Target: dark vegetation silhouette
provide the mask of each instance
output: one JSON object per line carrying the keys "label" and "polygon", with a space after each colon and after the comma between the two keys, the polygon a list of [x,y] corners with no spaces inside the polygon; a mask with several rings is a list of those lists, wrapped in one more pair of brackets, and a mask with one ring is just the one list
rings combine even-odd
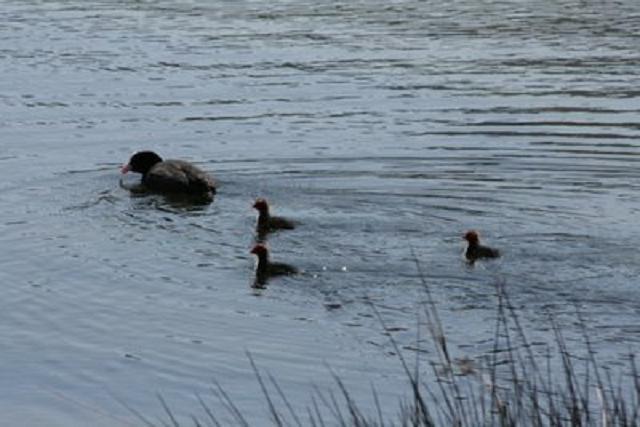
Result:
{"label": "dark vegetation silhouette", "polygon": [[[426,328],[431,340],[432,360],[421,360],[420,351],[415,352],[415,363],[404,355],[397,341],[389,334],[390,343],[407,379],[407,398],[398,400],[397,415],[392,419],[386,419],[376,389],[371,387],[376,410],[365,412],[339,376],[327,367],[335,383],[335,388],[324,392],[314,386],[311,403],[304,413],[296,412],[283,389],[271,375],[261,372],[250,353],[246,353],[255,375],[257,383],[268,407],[269,422],[275,426],[353,426],[357,427],[382,426],[604,426],[638,426],[640,411],[640,380],[633,353],[629,358],[628,366],[614,378],[610,370],[599,364],[595,357],[584,320],[576,308],[576,320],[582,327],[585,354],[580,356],[569,353],[561,327],[551,314],[549,320],[555,339],[543,355],[535,353],[515,308],[510,301],[504,282],[498,280],[495,285],[497,314],[492,349],[476,364],[464,359],[455,359],[450,349],[423,269],[413,254],[426,297],[419,314],[426,319]],[[189,423],[180,422],[168,404],[159,396],[166,419],[155,425],[137,411],[131,410],[146,426],[221,426],[234,425],[246,427],[251,425],[233,399],[218,382],[214,382],[211,390],[213,399],[197,398],[205,415],[199,418],[191,415]],[[373,301],[369,303],[382,328],[386,331],[386,323]],[[423,378],[424,369],[430,369],[434,377]],[[560,363],[560,369],[551,369],[555,360]]]}

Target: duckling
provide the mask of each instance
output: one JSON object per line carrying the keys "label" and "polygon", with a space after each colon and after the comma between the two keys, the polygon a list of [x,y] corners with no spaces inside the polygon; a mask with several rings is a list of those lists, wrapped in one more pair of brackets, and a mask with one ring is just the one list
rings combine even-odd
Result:
{"label": "duckling", "polygon": [[264,287],[270,278],[278,276],[299,274],[299,270],[295,267],[291,265],[279,262],[274,262],[270,261],[268,248],[263,244],[258,244],[253,247],[250,253],[256,255],[257,259],[257,264],[255,274],[255,287]]}
{"label": "duckling", "polygon": [[477,260],[482,258],[486,258],[491,259],[500,257],[500,251],[496,249],[481,245],[479,242],[479,237],[478,233],[474,230],[468,230],[463,237],[468,243],[468,246],[465,252],[465,256],[469,263],[473,263]]}
{"label": "duckling", "polygon": [[295,228],[296,224],[292,221],[286,218],[278,216],[272,216],[270,213],[268,202],[263,198],[258,198],[253,205],[253,208],[257,210],[259,213],[257,221],[256,230],[259,235],[263,236],[270,232],[278,230],[290,230]]}

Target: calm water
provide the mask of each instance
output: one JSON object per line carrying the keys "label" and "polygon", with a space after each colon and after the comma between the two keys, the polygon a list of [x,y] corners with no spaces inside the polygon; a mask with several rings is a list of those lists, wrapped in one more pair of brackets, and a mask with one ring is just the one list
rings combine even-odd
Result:
{"label": "calm water", "polygon": [[[179,414],[202,414],[194,396],[218,380],[255,424],[264,424],[266,407],[244,352],[251,351],[260,367],[274,375],[300,410],[309,404],[313,386],[330,387],[327,364],[341,376],[365,408],[373,407],[369,384],[377,386],[387,414],[397,413],[397,399],[409,391],[388,339],[365,300],[374,299],[401,346],[415,348],[417,303],[424,297],[410,248],[414,249],[425,271],[456,356],[477,359],[490,350],[495,311],[494,282],[504,280],[534,343],[552,341],[548,314],[557,316],[573,350],[583,351],[574,310],[582,310],[599,359],[615,367],[640,346],[639,240],[640,182],[640,4],[635,0],[489,1],[224,1],[24,1],[4,1],[0,13],[0,280],[2,284],[0,319],[0,412],[6,425],[54,426],[127,425],[134,419],[119,400],[152,417],[162,413],[155,393],[161,393]],[[193,160],[222,183],[214,205],[198,209],[175,206],[158,197],[132,197],[118,185],[118,167],[136,149],[152,148],[165,157]],[[257,195],[270,199],[276,211],[302,222],[300,229],[270,237],[273,256],[306,270],[303,276],[278,280],[259,293],[251,289],[254,212],[249,207]],[[461,261],[463,230],[477,227],[486,241],[504,250],[504,259],[470,268]]]}

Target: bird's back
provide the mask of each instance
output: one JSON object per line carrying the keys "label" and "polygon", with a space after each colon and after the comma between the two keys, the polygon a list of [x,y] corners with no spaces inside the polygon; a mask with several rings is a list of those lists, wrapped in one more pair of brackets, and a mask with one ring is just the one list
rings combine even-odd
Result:
{"label": "bird's back", "polygon": [[215,194],[215,181],[205,172],[196,166],[188,162],[180,160],[168,160],[156,164],[146,175],[144,179],[144,183],[150,190],[159,192],[170,193],[180,193],[194,195],[211,195]]}
{"label": "bird's back", "polygon": [[287,218],[277,216],[273,216],[269,218],[267,225],[268,229],[276,230],[281,229],[290,230],[295,228],[295,223]]}
{"label": "bird's back", "polygon": [[283,263],[277,262],[270,262],[268,266],[268,273],[270,276],[287,275],[291,275],[299,273],[298,269],[291,265]]}
{"label": "bird's back", "polygon": [[465,253],[466,258],[470,261],[474,261],[481,258],[497,258],[501,256],[499,250],[491,248],[486,246],[480,245],[469,245]]}

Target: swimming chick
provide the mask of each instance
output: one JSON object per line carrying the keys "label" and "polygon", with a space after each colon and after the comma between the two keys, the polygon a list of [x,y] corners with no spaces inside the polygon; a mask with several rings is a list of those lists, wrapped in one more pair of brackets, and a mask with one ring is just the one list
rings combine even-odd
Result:
{"label": "swimming chick", "polygon": [[262,244],[256,244],[251,251],[251,253],[257,256],[257,264],[255,274],[255,281],[254,286],[259,287],[264,287],[269,279],[273,277],[287,275],[293,275],[299,273],[298,269],[291,265],[283,263],[270,261],[268,248]]}
{"label": "swimming chick", "polygon": [[469,263],[473,263],[477,260],[482,258],[486,258],[491,259],[500,257],[500,251],[496,249],[481,245],[479,242],[479,236],[477,232],[473,230],[468,230],[463,237],[468,243],[468,246],[465,252],[465,256]]}
{"label": "swimming chick", "polygon": [[278,216],[272,216],[270,213],[269,205],[264,198],[258,198],[253,205],[253,208],[257,210],[259,213],[256,226],[256,230],[261,237],[264,237],[267,233],[279,230],[290,230],[295,228],[296,224],[292,221],[286,218]]}

